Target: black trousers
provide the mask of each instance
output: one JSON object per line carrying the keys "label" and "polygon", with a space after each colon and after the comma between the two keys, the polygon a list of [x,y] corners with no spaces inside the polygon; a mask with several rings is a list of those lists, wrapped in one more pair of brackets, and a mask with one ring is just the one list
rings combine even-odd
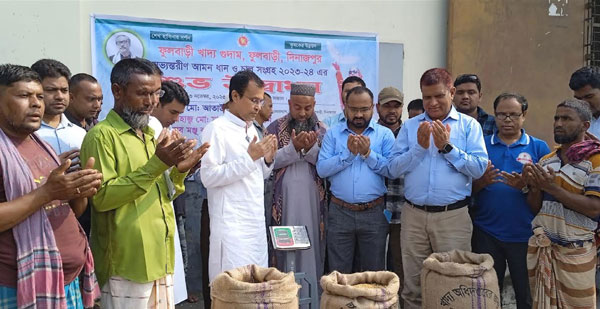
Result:
{"label": "black trousers", "polygon": [[528,246],[527,242],[503,242],[487,233],[474,224],[472,238],[473,252],[478,253],[486,253],[491,255],[494,261],[494,268],[497,274],[499,287],[502,295],[503,284],[507,263],[509,270],[511,279],[515,293],[518,309],[527,309],[532,308],[532,301],[528,278],[527,263],[526,259]]}

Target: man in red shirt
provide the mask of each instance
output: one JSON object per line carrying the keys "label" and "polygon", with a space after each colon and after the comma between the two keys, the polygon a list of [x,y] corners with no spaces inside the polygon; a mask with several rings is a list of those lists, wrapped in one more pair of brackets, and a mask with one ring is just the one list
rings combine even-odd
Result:
{"label": "man in red shirt", "polygon": [[100,295],[93,270],[93,262],[85,234],[76,219],[87,207],[87,198],[94,195],[101,183],[102,175],[92,168],[95,159],[89,160],[82,170],[65,174],[72,161],[66,160],[61,163],[52,148],[38,137],[35,131],[39,129],[44,112],[43,91],[39,75],[27,67],[5,64],[0,66],[0,249],[0,308],[30,307],[55,308],[80,308],[93,306],[94,299]]}

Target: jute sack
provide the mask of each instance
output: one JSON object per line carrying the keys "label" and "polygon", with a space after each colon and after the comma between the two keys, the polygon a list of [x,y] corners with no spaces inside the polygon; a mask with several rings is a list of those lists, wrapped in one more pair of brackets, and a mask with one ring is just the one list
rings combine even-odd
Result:
{"label": "jute sack", "polygon": [[246,309],[266,308],[271,309],[298,309],[298,301],[297,294],[300,287],[295,281],[294,273],[290,272],[286,274],[281,272],[275,268],[263,268],[256,265],[249,265],[220,273],[214,280],[211,285],[212,309],[229,309],[233,308]]}
{"label": "jute sack", "polygon": [[397,275],[392,272],[383,271],[377,272],[366,272],[350,274],[343,274],[335,271],[330,274],[322,277],[320,283],[323,290],[320,305],[320,309],[359,308],[398,308],[398,296],[399,280]]}
{"label": "jute sack", "polygon": [[421,273],[422,303],[423,308],[452,308],[456,309],[471,308],[501,308],[500,297],[496,273],[493,267],[493,258],[488,254],[479,254],[458,250],[447,252],[431,254],[423,263],[423,268]]}

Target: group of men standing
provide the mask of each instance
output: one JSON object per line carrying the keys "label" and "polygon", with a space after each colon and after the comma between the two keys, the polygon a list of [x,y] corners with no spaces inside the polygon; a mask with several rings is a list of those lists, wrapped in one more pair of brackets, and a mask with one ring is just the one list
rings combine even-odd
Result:
{"label": "group of men standing", "polygon": [[[376,98],[359,77],[349,77],[342,83],[343,112],[321,122],[315,112],[315,87],[298,82],[290,85],[289,113],[264,127],[272,111],[272,103],[259,76],[249,70],[236,73],[229,82],[229,100],[223,115],[209,124],[202,133],[202,145],[169,128],[190,101],[181,85],[161,80],[162,72],[149,60],[139,58],[117,61],[110,75],[115,106],[100,123],[96,120],[101,107],[102,91],[95,78],[83,73],[71,77],[68,68],[54,60],[42,59],[30,67],[0,64],[0,246],[0,307],[91,307],[100,295],[102,308],[170,308],[174,307],[173,274],[177,275],[177,263],[183,259],[178,241],[183,225],[171,202],[184,190],[184,179],[193,171],[207,189],[210,232],[209,281],[225,270],[251,264],[289,268],[283,255],[268,250],[267,225],[306,225],[312,247],[295,253],[296,266],[315,284],[326,271],[352,272],[391,269],[400,276],[403,308],[421,308],[420,275],[423,260],[433,253],[456,249],[492,254],[500,286],[508,263],[519,308],[592,308],[595,304],[595,231],[600,210],[600,143],[597,139],[600,110],[600,72],[590,67],[574,72],[570,84],[576,98],[559,103],[554,119],[554,138],[559,147],[552,152],[546,143],[525,133],[523,126],[528,108],[527,99],[515,93],[501,93],[494,101],[494,117],[478,107],[482,96],[480,79],[474,74],[461,75],[454,81],[448,71],[439,68],[427,70],[419,80],[423,99],[408,104],[410,118],[402,123],[403,93],[392,87],[384,88]],[[380,121],[372,118],[376,107]]]}

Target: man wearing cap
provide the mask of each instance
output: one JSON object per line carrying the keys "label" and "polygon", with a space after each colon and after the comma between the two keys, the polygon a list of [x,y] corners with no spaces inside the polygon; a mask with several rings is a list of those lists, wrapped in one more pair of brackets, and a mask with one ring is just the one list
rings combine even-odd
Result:
{"label": "man wearing cap", "polygon": [[[276,135],[278,148],[275,156],[274,167],[274,194],[272,212],[272,219],[273,225],[279,225],[306,226],[311,240],[311,248],[307,250],[297,250],[295,259],[298,271],[305,272],[310,280],[316,283],[323,274],[324,260],[324,234],[323,211],[325,205],[324,200],[324,189],[322,181],[317,175],[315,166],[320,148],[320,142],[325,132],[325,127],[314,112],[315,102],[315,85],[295,83],[291,85],[289,104],[289,114],[277,119],[267,127],[267,133]],[[279,269],[287,269],[284,255],[277,255],[277,265]]]}
{"label": "man wearing cap", "polygon": [[[401,206],[405,203],[404,194],[404,177],[402,176],[396,179],[386,179],[386,186],[388,191],[385,197],[385,206],[391,216],[390,223],[390,230],[388,258],[391,252],[392,270],[400,277],[400,292],[402,288],[403,277],[400,234],[400,224]],[[380,91],[378,98],[377,109],[379,116],[379,124],[390,129],[396,138],[402,124],[403,93],[395,87],[386,87]]]}
{"label": "man wearing cap", "polygon": [[317,164],[317,170],[320,177],[330,179],[332,196],[327,219],[327,249],[329,270],[337,270],[343,273],[351,273],[353,269],[353,260],[360,259],[359,271],[369,270],[376,271],[385,269],[385,254],[386,240],[389,228],[388,223],[384,215],[384,195],[387,191],[385,184],[386,168],[394,141],[393,133],[388,129],[372,121],[373,109],[373,94],[367,87],[355,87],[346,95],[345,117],[347,121],[329,129],[323,140]]}
{"label": "man wearing cap", "polygon": [[454,87],[456,88],[456,92],[453,101],[455,108],[461,113],[466,114],[474,118],[478,121],[482,128],[484,136],[493,134],[496,127],[494,116],[487,114],[480,106],[482,96],[481,87],[481,82],[478,76],[474,74],[465,74],[458,76],[454,82]]}

